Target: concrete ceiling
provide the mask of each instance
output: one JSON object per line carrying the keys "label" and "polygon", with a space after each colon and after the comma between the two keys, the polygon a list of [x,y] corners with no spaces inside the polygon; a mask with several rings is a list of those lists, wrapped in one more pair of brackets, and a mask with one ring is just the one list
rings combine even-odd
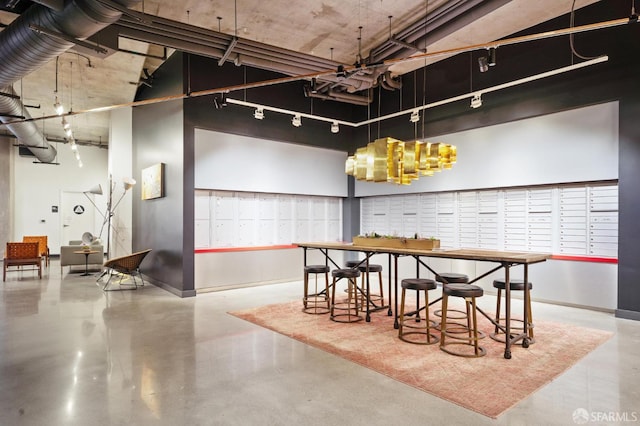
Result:
{"label": "concrete ceiling", "polygon": [[[293,2],[289,0],[211,0],[146,0],[138,7],[138,11],[232,35],[304,53],[353,64],[360,50],[365,58],[371,49],[425,15],[425,9],[430,12],[452,0],[325,0],[321,2]],[[120,51],[103,59],[67,52],[58,58],[58,95],[66,109],[77,111],[127,103],[133,101],[144,68],[153,71],[162,61]],[[429,51],[443,50],[494,41],[537,24],[570,12],[574,0],[512,0],[487,15],[478,18],[428,46]],[[53,115],[54,92],[56,87],[56,60],[52,61],[14,84],[14,90],[19,94],[32,117],[36,118]],[[79,114],[70,118],[75,138],[79,143],[86,142],[107,144],[109,137],[109,113]],[[162,54],[162,48],[120,37],[119,48],[142,53]],[[38,120],[38,125],[47,137],[64,138],[60,119]],[[391,68],[395,73],[402,74],[425,64],[396,64]],[[0,23],[7,25],[18,16],[7,12],[0,12]],[[576,0],[575,8],[583,7],[598,0]],[[362,29],[361,48],[358,42],[360,25]]]}

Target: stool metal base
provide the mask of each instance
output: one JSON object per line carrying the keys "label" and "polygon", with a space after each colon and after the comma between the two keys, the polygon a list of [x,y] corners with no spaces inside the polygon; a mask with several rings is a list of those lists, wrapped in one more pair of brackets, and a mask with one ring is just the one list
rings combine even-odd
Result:
{"label": "stool metal base", "polygon": [[[356,280],[359,275],[359,271],[345,270],[334,270],[332,273],[333,277],[332,292],[331,300],[330,317],[332,321],[344,323],[358,322],[364,319],[359,313],[357,286]],[[337,301],[335,296],[337,284],[340,279],[347,279],[348,285],[347,291],[348,295],[346,301]]]}
{"label": "stool metal base", "polygon": [[[443,289],[441,334],[440,349],[449,354],[462,357],[473,358],[481,357],[486,355],[486,350],[478,344],[481,337],[478,329],[476,307],[476,298],[483,296],[483,289],[474,285],[465,286],[458,284],[454,284]],[[452,334],[449,329],[447,320],[448,308],[448,300],[450,296],[455,297],[461,297],[464,299],[467,313],[467,332],[465,337],[458,333]],[[455,341],[446,342],[446,338],[455,339]]]}
{"label": "stool metal base", "polygon": [[[462,357],[473,358],[481,357],[486,355],[486,351],[484,347],[478,346],[477,353],[474,349],[474,346],[468,343],[464,342],[449,342],[444,346],[440,346],[441,350],[449,354]],[[461,351],[454,351],[448,347],[454,345],[460,346],[464,346],[469,349],[474,350],[472,353],[468,354]]]}
{"label": "stool metal base", "polygon": [[[505,343],[505,333],[501,329],[497,328],[497,331],[490,333],[489,337],[495,341],[502,343]],[[523,326],[512,326],[511,327],[513,334],[520,334],[523,330]],[[536,342],[532,331],[529,332],[530,336],[526,339],[528,344],[532,344]],[[523,319],[518,319],[512,318],[511,321],[512,324],[515,322],[518,323],[523,324]],[[527,326],[528,330],[533,330],[535,324],[528,324]],[[524,344],[525,338],[515,343],[518,344]],[[500,323],[500,321],[505,319],[501,318],[496,322]]]}
{"label": "stool metal base", "polygon": [[[306,267],[305,266],[304,279],[303,312],[310,314],[326,314],[330,312],[329,282],[328,277],[329,268],[321,265],[311,265]],[[309,295],[309,275],[314,274],[315,280],[314,293]],[[320,293],[318,287],[318,274],[324,275],[324,288],[323,293]]]}

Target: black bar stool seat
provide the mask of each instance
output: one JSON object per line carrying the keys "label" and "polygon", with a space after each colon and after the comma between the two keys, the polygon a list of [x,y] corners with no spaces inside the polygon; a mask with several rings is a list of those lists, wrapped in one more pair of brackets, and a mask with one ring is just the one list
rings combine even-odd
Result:
{"label": "black bar stool seat", "polygon": [[468,275],[459,273],[449,272],[442,273],[438,273],[435,278],[436,281],[442,283],[468,283],[469,279]]}

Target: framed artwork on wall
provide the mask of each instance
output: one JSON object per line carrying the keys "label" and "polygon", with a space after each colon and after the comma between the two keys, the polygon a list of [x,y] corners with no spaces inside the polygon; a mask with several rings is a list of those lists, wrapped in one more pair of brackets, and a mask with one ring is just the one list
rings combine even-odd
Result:
{"label": "framed artwork on wall", "polygon": [[142,200],[146,200],[164,197],[164,163],[158,163],[142,170],[142,191],[141,196]]}

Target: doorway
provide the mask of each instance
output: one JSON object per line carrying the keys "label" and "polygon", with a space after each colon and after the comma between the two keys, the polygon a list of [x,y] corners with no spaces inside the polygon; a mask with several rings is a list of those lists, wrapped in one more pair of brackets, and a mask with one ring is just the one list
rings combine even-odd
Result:
{"label": "doorway", "polygon": [[93,194],[85,194],[81,192],[71,192],[63,191],[61,203],[62,209],[61,215],[62,221],[61,244],[66,245],[71,240],[81,240],[83,233],[88,232],[92,233],[98,239],[100,231],[99,227],[102,223],[96,221],[96,209],[87,197],[93,197]]}

